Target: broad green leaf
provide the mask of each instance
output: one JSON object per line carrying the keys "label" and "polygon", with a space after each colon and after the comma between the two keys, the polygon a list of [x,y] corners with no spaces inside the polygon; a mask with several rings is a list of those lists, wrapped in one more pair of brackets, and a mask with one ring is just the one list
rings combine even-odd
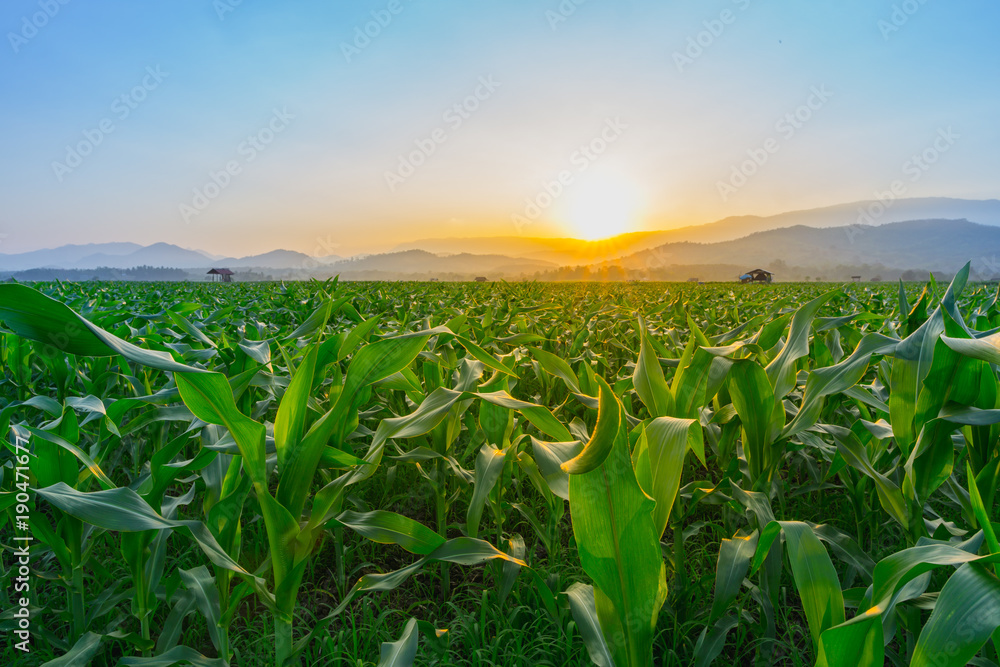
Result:
{"label": "broad green leaf", "polygon": [[390,376],[408,366],[417,356],[429,337],[443,333],[450,333],[445,327],[436,328],[379,340],[367,345],[358,350],[352,358],[347,371],[344,388],[339,401],[354,401],[359,390],[364,387]]}
{"label": "broad green leaf", "polygon": [[633,375],[633,382],[636,392],[652,417],[665,417],[671,414],[673,409],[673,399],[666,382],[660,364],[651,344],[644,324],[640,318],[639,323],[640,351]]}
{"label": "broad green leaf", "polygon": [[192,338],[202,343],[210,348],[217,348],[217,344],[210,339],[199,329],[186,318],[180,314],[168,309],[165,311],[169,319],[173,321],[182,331]]}
{"label": "broad green leaf", "polygon": [[[986,509],[979,491],[970,463],[966,460],[966,470],[970,500],[976,519],[984,533],[985,539],[991,554],[1000,554],[1000,543],[994,530],[992,522]],[[998,576],[1000,576],[1000,567],[996,567]]]}
{"label": "broad green leaf", "polygon": [[871,608],[879,608],[884,615],[895,606],[895,599],[907,583],[924,574],[942,566],[959,567],[964,564],[973,562],[994,563],[1000,562],[1000,554],[992,554],[988,556],[979,556],[954,546],[937,543],[920,545],[908,548],[890,555],[877,563],[874,573]]}
{"label": "broad green leaf", "polygon": [[780,522],[795,583],[808,621],[814,649],[818,651],[820,637],[827,629],[845,622],[845,609],[840,583],[835,569],[826,550],[808,525],[800,522]]}
{"label": "broad green leaf", "polygon": [[205,372],[201,369],[178,363],[166,352],[147,350],[124,341],[90,322],[65,305],[27,286],[15,283],[0,284],[0,318],[12,331],[25,338],[39,342],[61,352],[82,356],[99,357],[119,354],[132,361],[148,367],[166,371],[197,373]]}
{"label": "broad green leaf", "polygon": [[333,312],[347,301],[347,297],[335,302],[327,300],[314,311],[300,326],[284,337],[283,341],[290,341],[299,338],[310,336],[325,326]]}
{"label": "broad green leaf", "polygon": [[513,377],[518,377],[516,373],[499,362],[495,357],[475,343],[461,336],[456,335],[455,338],[469,353],[474,358],[493,370]]}
{"label": "broad green leaf", "polygon": [[269,341],[261,341],[243,340],[237,346],[252,359],[260,364],[265,366],[271,362],[271,353]]}
{"label": "broad green leaf", "polygon": [[785,428],[781,434],[784,439],[812,426],[819,418],[825,397],[849,390],[859,383],[867,371],[873,354],[888,354],[893,352],[899,341],[877,334],[871,334],[864,337],[851,355],[840,363],[833,366],[815,369],[809,373],[801,406],[796,416]]}
{"label": "broad green leaf", "polygon": [[214,579],[205,566],[200,566],[189,570],[178,570],[181,579],[185,586],[191,593],[198,608],[206,620],[210,638],[216,649],[220,650],[220,638],[221,614],[219,594]]}
{"label": "broad green leaf", "polygon": [[809,336],[813,321],[822,306],[841,291],[835,290],[816,298],[800,308],[793,316],[788,338],[780,353],[767,367],[767,376],[774,389],[773,393],[776,400],[780,400],[785,396],[795,387],[796,379],[795,365],[798,360],[809,354]]}
{"label": "broad green leaf", "polygon": [[518,575],[522,569],[520,563],[524,561],[526,554],[526,547],[523,539],[520,535],[515,533],[508,541],[509,545],[508,555],[512,558],[503,563],[503,570],[498,598],[499,603],[503,604],[513,588]]}
{"label": "broad green leaf", "polygon": [[847,622],[825,630],[820,639],[816,667],[883,667],[884,661],[883,621],[876,608],[866,612],[862,612]]}
{"label": "broad green leaf", "polygon": [[116,487],[112,481],[92,458],[77,446],[54,433],[39,429],[28,427],[28,431],[35,438],[49,442],[69,452],[81,462],[86,467],[87,471],[95,477],[105,489],[110,489]]}
{"label": "broad green leaf", "polygon": [[875,563],[848,534],[843,532],[829,524],[815,524],[811,522],[806,522],[812,529],[817,538],[824,542],[838,558],[855,568],[869,579],[873,578]]}
{"label": "broad green leaf", "polygon": [[210,424],[223,425],[229,430],[239,447],[240,453],[244,459],[244,465],[258,489],[266,489],[265,468],[265,427],[240,412],[235,403],[230,386],[222,374],[213,372],[198,374],[177,374],[175,378],[181,397],[186,405],[196,417]]}
{"label": "broad green leaf", "polygon": [[663,417],[652,420],[646,427],[645,432],[651,477],[651,488],[645,491],[657,503],[652,516],[657,533],[661,538],[667,527],[670,515],[678,492],[686,454],[689,449],[701,450],[701,458],[704,457],[701,426],[696,420]]}
{"label": "broad green leaf", "polygon": [[717,621],[710,632],[708,626],[703,630],[694,648],[696,659],[693,667],[707,667],[713,663],[723,651],[728,633],[737,626],[739,621],[737,616],[731,615]]}
{"label": "broad green leaf", "polygon": [[512,561],[526,567],[525,563],[504,553],[485,541],[472,538],[461,537],[449,540],[433,551],[419,560],[398,570],[383,574],[367,574],[361,577],[329,617],[335,617],[342,613],[357,595],[364,592],[387,591],[397,588],[426,564],[437,561],[449,562],[464,565],[474,565],[494,560]]}
{"label": "broad green leaf", "polygon": [[[316,366],[318,346],[312,345],[293,375],[279,405],[274,424],[274,437],[279,467],[283,473],[287,463],[294,458],[294,450],[299,447],[304,431],[307,412],[307,402],[311,392]],[[282,495],[279,488],[278,497],[280,500]]]}
{"label": "broad green leaf", "polygon": [[563,442],[557,443],[541,441],[531,437],[533,456],[540,472],[552,493],[565,500],[569,500],[569,477],[567,472],[562,468],[563,464],[575,458],[582,452],[584,445],[579,441]]}
{"label": "broad green leaf", "polygon": [[499,406],[518,411],[534,426],[543,433],[560,442],[570,441],[574,439],[569,431],[553,414],[547,407],[515,399],[505,391],[480,393],[475,396],[483,400]]}
{"label": "broad green leaf", "polygon": [[941,336],[941,341],[954,351],[965,356],[994,364],[1000,364],[1000,332],[981,338],[954,338],[946,336]]}
{"label": "broad green leaf", "polygon": [[960,667],[966,665],[987,641],[1000,624],[1000,581],[984,567],[975,563],[968,563],[961,566],[949,579],[941,591],[931,615],[920,634],[910,663],[911,667]]}
{"label": "broad green leaf", "polygon": [[581,393],[578,379],[576,375],[569,364],[561,358],[553,354],[537,348],[530,348],[531,354],[539,363],[543,370],[550,374],[563,380],[572,392]]}
{"label": "broad green leaf", "polygon": [[414,663],[418,642],[417,620],[410,617],[399,639],[395,642],[382,642],[378,667],[411,667]]}
{"label": "broad green leaf", "polygon": [[69,651],[60,657],[42,663],[41,667],[85,667],[90,664],[97,652],[104,637],[92,632],[87,632],[80,637]]}
{"label": "broad green leaf", "polygon": [[474,491],[468,507],[466,528],[469,536],[474,538],[478,536],[480,521],[488,495],[499,480],[505,466],[508,449],[501,450],[488,444],[482,447],[476,460]]}
{"label": "broad green leaf", "polygon": [[[652,514],[656,504],[639,487],[631,461],[626,428],[621,416],[611,422],[617,427],[609,449],[599,466],[584,473],[570,475],[570,505],[575,539],[583,568],[594,582],[596,606],[605,638],[619,667],[647,665],[651,658],[653,632],[660,609],[666,596],[665,567]],[[611,409],[621,412],[621,405],[605,384],[601,387],[602,396],[612,396],[602,413],[606,420]],[[596,432],[603,432],[600,417]]]}
{"label": "broad green leaf", "polygon": [[149,657],[129,657],[121,658],[116,665],[120,667],[171,667],[179,663],[187,663],[195,667],[228,667],[226,661],[220,658],[208,658],[194,649],[184,646],[177,646],[157,656]]}
{"label": "broad green leaf", "polygon": [[318,467],[331,468],[347,468],[365,464],[364,460],[341,450],[329,446],[324,448],[319,462]]}
{"label": "broad green leaf", "polygon": [[915,513],[929,500],[931,495],[950,477],[953,469],[955,450],[951,435],[957,426],[944,420],[936,419],[927,423],[922,429],[916,443],[904,465],[905,475],[902,487],[903,494],[917,509]]}
{"label": "broad green leaf", "polygon": [[245,570],[229,556],[204,524],[193,520],[168,520],[157,513],[139,495],[129,488],[122,488],[86,493],[78,491],[61,482],[52,486],[36,490],[37,494],[63,511],[97,527],[114,531],[130,532],[170,528],[181,529],[191,535],[205,554],[214,564],[237,573],[248,581],[266,600],[268,596],[261,581]]}
{"label": "broad green leaf", "polygon": [[840,453],[848,464],[874,481],[879,500],[884,510],[901,525],[906,529],[909,525],[909,516],[906,503],[901,490],[895,483],[875,469],[869,460],[867,451],[854,433],[846,428],[824,425],[820,428],[834,437]]}
{"label": "broad green leaf", "polygon": [[722,539],[716,570],[715,589],[710,619],[711,623],[721,618],[737,596],[744,580],[748,574],[752,558],[756,550],[759,533],[755,531],[750,535],[745,537],[737,535],[730,539]]}
{"label": "broad green leaf", "polygon": [[770,463],[770,449],[771,445],[770,432],[773,415],[775,411],[775,395],[764,369],[752,359],[734,363],[729,372],[729,386],[734,406],[742,424],[744,453],[750,469],[751,478],[755,483]]}
{"label": "broad green leaf", "polygon": [[697,348],[693,353],[690,364],[682,369],[679,365],[680,380],[675,374],[673,394],[675,398],[675,416],[683,418],[698,418],[700,410],[710,398],[709,393],[714,373],[720,368],[729,368],[719,365],[720,359],[719,355],[727,351],[718,349],[709,351],[704,348]]}
{"label": "broad green leaf", "polygon": [[341,361],[356,350],[361,344],[369,339],[369,337],[379,323],[380,319],[377,315],[363,322],[353,329],[344,339],[336,351],[335,360],[337,362]]}
{"label": "broad green leaf", "polygon": [[600,405],[598,411],[597,424],[590,440],[578,456],[562,464],[562,470],[572,475],[577,474],[583,474],[597,469],[610,454],[614,446],[622,422],[621,405],[610,387],[602,378],[598,378],[600,389]]}
{"label": "broad green leaf", "polygon": [[429,528],[414,520],[395,513],[377,510],[363,514],[350,511],[345,512],[338,516],[336,521],[357,532],[372,541],[383,544],[396,544],[414,554],[428,555],[445,543],[445,538]]}
{"label": "broad green leaf", "polygon": [[564,592],[569,601],[570,609],[592,662],[599,667],[614,667],[615,663],[601,630],[595,604],[594,590],[592,586],[579,583],[575,583]]}
{"label": "broad green leaf", "polygon": [[943,316],[940,307],[918,329],[897,345],[894,355],[890,379],[890,420],[897,443],[907,456],[914,445],[918,432],[915,422],[918,392],[931,368],[935,346],[939,338],[945,329]]}

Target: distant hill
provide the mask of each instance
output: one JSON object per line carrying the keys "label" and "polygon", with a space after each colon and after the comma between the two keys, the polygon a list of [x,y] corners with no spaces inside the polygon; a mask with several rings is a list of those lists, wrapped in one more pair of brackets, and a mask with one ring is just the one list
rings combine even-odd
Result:
{"label": "distant hill", "polygon": [[112,255],[105,252],[88,255],[71,264],[60,268],[69,268],[88,269],[100,267],[121,268],[128,268],[138,266],[159,266],[186,269],[211,265],[212,260],[202,253],[166,243],[157,243],[149,246],[139,248],[127,254]]}
{"label": "distant hill", "polygon": [[[516,258],[498,254],[476,255],[466,253],[442,256],[420,250],[365,256],[348,259],[335,256],[316,258],[295,251],[277,250],[268,253],[240,258],[210,258],[199,251],[189,250],[168,243],[158,243],[147,247],[121,248],[122,254],[112,254],[106,251],[89,253],[59,249],[0,257],[0,275],[13,276],[20,280],[83,279],[144,279],[138,276],[159,275],[150,272],[150,268],[165,267],[180,271],[168,274],[170,280],[204,280],[208,267],[224,267],[239,271],[254,271],[260,278],[289,279],[326,278],[340,273],[345,279],[368,280],[428,279],[465,280],[481,275],[493,279],[526,275],[558,268],[557,264],[533,259]],[[134,267],[145,267],[143,272],[121,272]],[[58,262],[50,261],[54,257],[64,257],[72,261]]]}
{"label": "distant hill", "polygon": [[395,251],[421,250],[437,254],[464,254],[477,255],[498,254],[562,265],[586,264],[613,259],[662,244],[670,232],[634,232],[599,241],[591,241],[569,238],[546,238],[507,236],[501,237],[426,239],[398,245]]}
{"label": "distant hill", "polygon": [[763,268],[775,271],[779,280],[782,276],[775,266],[809,267],[815,276],[844,267],[870,265],[900,270],[919,269],[940,272],[954,272],[971,259],[974,271],[985,278],[1000,274],[1000,228],[962,220],[920,220],[875,226],[816,228],[800,226],[755,233],[737,240],[709,244],[691,243],[670,243],[603,264],[635,270],[672,266],[713,264],[737,265],[746,269]]}
{"label": "distant hill", "polygon": [[[35,269],[85,271],[103,268],[119,270],[137,267],[161,267],[185,270],[191,280],[203,280],[207,269],[218,266],[274,279],[322,278],[341,273],[345,279],[381,280],[418,279],[462,280],[481,275],[491,279],[617,279],[625,269],[630,277],[652,277],[674,280],[682,276],[729,280],[731,271],[770,267],[781,278],[877,274],[894,275],[906,271],[952,272],[971,259],[978,276],[1000,276],[1000,202],[937,198],[896,200],[881,216],[862,217],[872,203],[861,202],[765,217],[733,217],[709,224],[662,231],[636,232],[601,241],[510,236],[486,238],[427,239],[401,245],[391,253],[344,258],[332,255],[318,258],[284,248],[244,258],[225,257],[166,243],[143,246],[132,243],[70,245],[18,254],[0,254],[0,277]],[[859,217],[878,224],[858,224]]]}
{"label": "distant hill", "polygon": [[228,258],[213,260],[213,265],[224,266],[228,268],[258,268],[281,269],[307,269],[314,268],[317,264],[330,262],[329,258],[324,257],[322,261],[297,251],[281,250],[276,250],[264,254],[239,258]]}
{"label": "distant hill", "polygon": [[730,217],[713,223],[668,231],[670,242],[686,241],[704,243],[720,242],[742,238],[752,233],[798,226],[821,228],[861,225],[874,226],[917,220],[965,219],[985,225],[1000,226],[1000,200],[970,200],[947,198],[913,198],[896,200],[880,215],[865,215],[870,207],[875,206],[876,201],[862,201],[814,209],[789,212],[767,217],[749,216]]}
{"label": "distant hill", "polygon": [[538,260],[518,259],[503,255],[475,255],[466,253],[455,255],[441,256],[422,250],[412,250],[401,252],[374,255],[336,262],[329,267],[328,272],[343,274],[347,276],[358,273],[376,272],[401,276],[408,275],[425,274],[429,276],[443,276],[447,274],[454,274],[492,277],[509,276],[557,268],[556,264]]}
{"label": "distant hill", "polygon": [[53,249],[48,249],[16,254],[0,254],[0,268],[13,271],[49,267],[69,268],[87,256],[102,255],[117,257],[134,253],[144,247],[134,243],[98,243],[100,244],[66,245]]}
{"label": "distant hill", "polygon": [[872,206],[873,202],[857,202],[809,210],[795,211],[767,217],[753,216],[730,217],[716,222],[661,231],[631,233],[600,241],[585,241],[568,238],[543,238],[512,236],[477,238],[426,239],[400,244],[395,250],[420,249],[435,253],[468,253],[481,254],[498,253],[510,256],[544,260],[561,265],[586,265],[607,261],[671,243],[716,243],[740,239],[756,232],[800,226],[818,228],[841,227],[857,225],[882,225],[912,220],[965,219],[985,225],[1000,226],[1000,200],[972,200],[941,198],[914,198],[895,201],[879,216],[862,217],[862,213]]}
{"label": "distant hill", "polygon": [[241,269],[257,268],[297,270],[310,269],[342,259],[334,256],[315,259],[303,253],[286,250],[276,250],[260,255],[239,258],[214,256],[199,250],[191,250],[167,243],[156,243],[147,247],[131,243],[108,243],[110,244],[69,245],[49,250],[42,250],[19,254],[0,255],[0,270],[11,272],[45,268],[74,269],[95,269],[100,267],[123,269],[141,266],[166,267],[181,269],[207,269],[214,266]]}

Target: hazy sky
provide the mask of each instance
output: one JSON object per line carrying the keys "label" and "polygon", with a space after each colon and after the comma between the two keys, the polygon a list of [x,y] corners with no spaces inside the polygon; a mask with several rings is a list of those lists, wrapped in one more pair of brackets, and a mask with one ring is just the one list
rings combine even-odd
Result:
{"label": "hazy sky", "polygon": [[625,0],[282,0],[5,0],[0,7],[0,123],[0,252],[18,252],[68,243],[164,241],[226,254],[248,254],[280,247],[316,254],[344,254],[424,237],[508,234],[584,236],[709,222],[729,215],[768,214],[871,198],[902,180],[906,196],[999,197],[1000,170],[1000,4],[994,0],[629,1]]}

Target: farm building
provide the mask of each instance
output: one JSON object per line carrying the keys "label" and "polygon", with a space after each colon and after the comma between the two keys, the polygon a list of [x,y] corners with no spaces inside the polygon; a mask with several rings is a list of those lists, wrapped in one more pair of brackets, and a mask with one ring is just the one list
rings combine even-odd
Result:
{"label": "farm building", "polygon": [[764,283],[768,284],[772,282],[773,278],[773,273],[760,269],[755,269],[744,274],[739,277],[740,283]]}
{"label": "farm building", "polygon": [[227,268],[213,268],[206,274],[212,277],[213,282],[221,282],[228,283],[232,282],[232,277],[235,273]]}
{"label": "farm building", "polygon": [[475,282],[487,282],[487,278],[482,276],[481,276],[474,278]]}

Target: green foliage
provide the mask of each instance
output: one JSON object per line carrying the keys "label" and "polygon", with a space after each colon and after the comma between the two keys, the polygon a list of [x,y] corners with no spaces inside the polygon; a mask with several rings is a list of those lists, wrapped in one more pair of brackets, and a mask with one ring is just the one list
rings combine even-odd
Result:
{"label": "green foliage", "polygon": [[[936,286],[848,286],[829,292],[814,286],[327,283],[230,285],[0,284],[0,542],[9,552],[30,532],[33,630],[38,660],[52,665],[461,664],[581,664],[644,666],[656,664],[997,665],[1000,636],[1000,546],[995,522],[1000,466],[1000,312],[995,287],[969,284],[967,266],[941,295]],[[13,591],[15,567],[0,581]]]}

